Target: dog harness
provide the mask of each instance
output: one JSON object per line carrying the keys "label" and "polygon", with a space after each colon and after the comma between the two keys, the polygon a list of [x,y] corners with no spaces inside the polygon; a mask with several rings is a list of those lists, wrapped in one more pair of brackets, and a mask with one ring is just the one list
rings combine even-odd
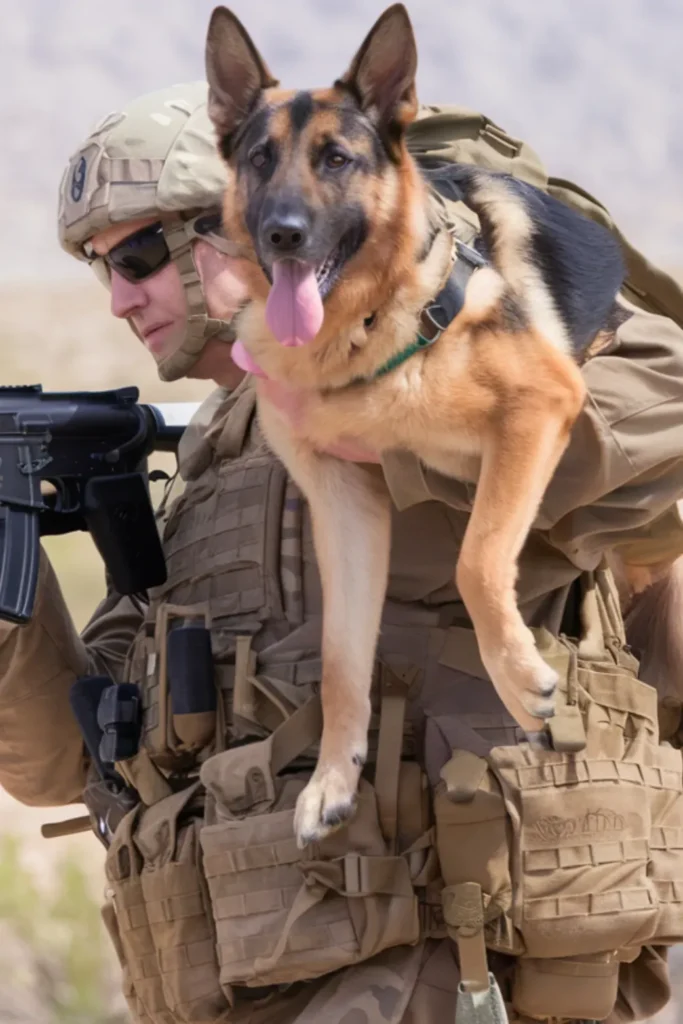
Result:
{"label": "dog harness", "polygon": [[384,363],[371,377],[364,379],[368,381],[380,378],[404,363],[411,356],[435,343],[463,308],[467,284],[475,270],[488,265],[488,261],[473,248],[456,239],[457,256],[446,284],[431,303],[422,310],[420,321],[420,329],[415,340]]}

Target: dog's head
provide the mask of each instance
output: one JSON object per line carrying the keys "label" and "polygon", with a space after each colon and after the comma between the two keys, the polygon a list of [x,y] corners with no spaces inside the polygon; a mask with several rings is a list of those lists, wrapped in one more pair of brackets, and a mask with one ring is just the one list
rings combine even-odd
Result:
{"label": "dog's head", "polygon": [[260,297],[268,300],[265,316],[274,334],[286,345],[300,345],[316,336],[325,318],[328,323],[343,309],[345,315],[371,315],[378,288],[386,287],[386,274],[400,271],[401,247],[415,248],[415,217],[407,198],[418,177],[404,145],[404,132],[417,113],[415,81],[417,62],[416,44],[407,10],[397,3],[383,13],[365,39],[346,73],[327,89],[292,92],[282,91],[239,20],[223,6],[213,10],[206,45],[206,68],[209,87],[209,112],[216,128],[222,153],[233,173],[233,182],[225,198],[224,221],[229,236],[251,246],[265,277],[261,278]]}

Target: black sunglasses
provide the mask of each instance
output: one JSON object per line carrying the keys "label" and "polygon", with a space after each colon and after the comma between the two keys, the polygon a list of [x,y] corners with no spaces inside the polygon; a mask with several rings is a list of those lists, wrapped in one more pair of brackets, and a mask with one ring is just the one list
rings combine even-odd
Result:
{"label": "black sunglasses", "polygon": [[165,239],[161,222],[156,222],[130,234],[103,256],[99,257],[88,245],[84,246],[84,251],[87,258],[91,260],[99,258],[108,266],[130,282],[140,282],[156,273],[169,263],[171,255]]}

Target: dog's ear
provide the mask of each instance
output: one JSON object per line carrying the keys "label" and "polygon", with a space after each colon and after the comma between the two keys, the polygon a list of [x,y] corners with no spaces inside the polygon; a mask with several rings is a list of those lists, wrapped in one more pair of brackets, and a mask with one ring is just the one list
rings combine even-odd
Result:
{"label": "dog's ear", "polygon": [[407,126],[416,116],[418,107],[415,80],[417,68],[417,47],[409,15],[404,5],[397,3],[388,8],[380,17],[366,37],[346,73],[336,84],[351,91],[361,107],[377,124],[386,142],[393,148]]}
{"label": "dog's ear", "polygon": [[208,104],[208,113],[224,145],[224,149],[229,149],[229,139],[254,108],[263,90],[278,85],[239,19],[227,8],[221,6],[214,9],[210,21],[206,40],[205,57],[206,75],[209,87]]}

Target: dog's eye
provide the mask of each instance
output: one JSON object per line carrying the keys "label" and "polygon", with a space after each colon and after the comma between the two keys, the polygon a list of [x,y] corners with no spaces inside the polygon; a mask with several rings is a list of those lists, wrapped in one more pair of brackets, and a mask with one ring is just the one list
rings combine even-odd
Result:
{"label": "dog's eye", "polygon": [[269,153],[266,146],[260,145],[251,150],[249,157],[251,164],[257,169],[262,169],[269,162]]}
{"label": "dog's eye", "polygon": [[339,150],[330,150],[325,153],[324,162],[327,167],[331,169],[339,169],[347,165],[350,161],[349,157],[346,154]]}

